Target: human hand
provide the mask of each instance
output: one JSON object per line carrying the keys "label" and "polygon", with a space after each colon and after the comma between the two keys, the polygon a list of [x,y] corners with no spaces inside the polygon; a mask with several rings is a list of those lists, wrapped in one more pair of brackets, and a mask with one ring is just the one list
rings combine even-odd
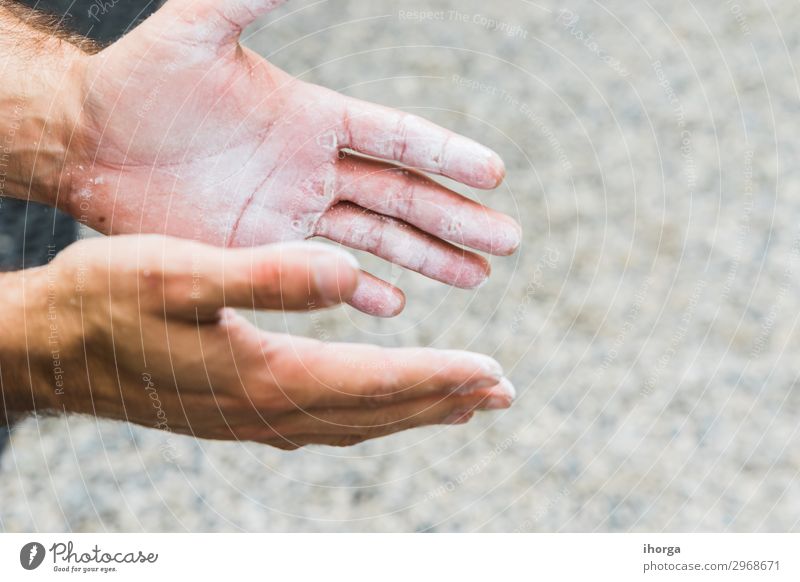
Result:
{"label": "human hand", "polygon": [[[512,254],[520,242],[520,229],[514,220],[461,196],[409,168],[446,176],[474,188],[494,188],[503,180],[505,170],[499,156],[484,147],[412,115],[359,101],[295,79],[239,44],[239,33],[258,16],[281,4],[282,0],[172,0],[125,38],[83,61],[82,113],[71,142],[64,193],[57,204],[88,225],[107,234],[149,232],[189,238],[223,246],[249,246],[321,236],[353,248],[369,252],[443,282],[463,288],[477,287],[490,273],[486,259],[446,241],[498,255]],[[396,315],[405,305],[401,290],[366,274],[350,301],[355,307],[373,315]],[[388,161],[342,154],[346,150]]]}
{"label": "human hand", "polygon": [[247,249],[222,249],[194,242],[152,235],[89,239],[72,245],[45,267],[0,275],[5,302],[0,318],[0,378],[6,410],[17,413],[51,410],[92,414],[204,438],[251,440],[290,450],[308,444],[348,445],[418,426],[467,422],[475,409],[507,408],[515,395],[497,363],[489,357],[464,352],[423,349],[385,349],[370,345],[332,344],[259,330],[230,308],[301,310],[330,306],[351,298],[360,274],[353,258],[341,250],[314,243],[292,243]]}

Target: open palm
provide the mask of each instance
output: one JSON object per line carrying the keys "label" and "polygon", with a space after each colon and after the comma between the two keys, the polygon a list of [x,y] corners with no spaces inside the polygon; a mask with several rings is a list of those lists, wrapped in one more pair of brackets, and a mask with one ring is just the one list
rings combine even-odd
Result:
{"label": "open palm", "polygon": [[[512,219],[469,200],[425,177],[421,172],[443,175],[472,187],[490,189],[500,184],[505,172],[500,158],[487,148],[412,115],[359,101],[295,79],[238,43],[242,29],[282,0],[172,0],[128,36],[85,61],[82,117],[72,150],[70,193],[63,204],[69,212],[100,231],[111,234],[144,232],[166,234],[227,246],[249,246],[321,236],[353,248],[368,251],[397,264],[449,284],[471,289],[488,276],[488,262],[450,242],[498,255],[511,254],[519,244],[520,229]],[[370,314],[386,316],[398,313],[405,302],[401,291],[365,273],[350,304]]]}

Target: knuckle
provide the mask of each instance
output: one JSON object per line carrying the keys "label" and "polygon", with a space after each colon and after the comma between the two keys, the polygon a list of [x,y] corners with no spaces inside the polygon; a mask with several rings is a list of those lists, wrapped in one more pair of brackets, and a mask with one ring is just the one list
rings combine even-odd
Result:
{"label": "knuckle", "polygon": [[406,215],[410,214],[415,203],[418,192],[419,182],[416,176],[408,170],[401,169],[402,183],[400,193],[397,198],[397,212]]}
{"label": "knuckle", "polygon": [[141,287],[153,294],[153,298],[162,299],[168,306],[175,307],[187,306],[197,303],[216,283],[215,273],[209,270],[210,262],[206,254],[207,249],[203,245],[189,241],[182,241],[174,246],[149,249],[143,256],[139,264],[139,279]]}
{"label": "knuckle", "polygon": [[410,115],[403,113],[398,115],[395,131],[393,146],[393,158],[402,162],[406,159],[406,153],[408,145],[408,124],[411,119]]}

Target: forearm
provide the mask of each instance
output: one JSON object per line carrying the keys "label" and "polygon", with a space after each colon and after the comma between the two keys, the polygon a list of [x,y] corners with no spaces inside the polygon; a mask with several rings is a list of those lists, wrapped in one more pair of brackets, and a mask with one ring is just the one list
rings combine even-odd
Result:
{"label": "forearm", "polygon": [[70,36],[58,30],[43,16],[8,0],[0,0],[0,117],[0,195],[56,205],[60,192],[68,193],[70,177],[64,170],[71,151],[78,146],[73,136],[81,107],[81,76],[82,64],[92,47],[88,41]]}

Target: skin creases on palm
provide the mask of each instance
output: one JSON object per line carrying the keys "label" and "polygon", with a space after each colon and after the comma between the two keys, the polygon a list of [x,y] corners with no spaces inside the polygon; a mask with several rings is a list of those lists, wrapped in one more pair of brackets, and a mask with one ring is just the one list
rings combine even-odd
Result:
{"label": "skin creases on palm", "polygon": [[[520,226],[512,219],[459,195],[425,176],[422,171],[446,176],[471,187],[489,189],[498,186],[505,175],[501,159],[489,149],[412,115],[363,102],[296,80],[239,44],[235,29],[226,35],[218,31],[236,20],[234,9],[241,2],[268,8],[266,0],[228,0],[222,9],[214,0],[173,0],[124,39],[88,59],[85,77],[79,155],[70,165],[71,189],[66,209],[89,225],[107,234],[156,233],[189,238],[221,246],[252,246],[319,236],[370,253],[445,283],[464,288],[477,287],[489,274],[486,259],[455,244],[498,255],[512,254],[520,243]],[[396,315],[405,304],[402,291],[365,273],[351,304],[365,312],[382,316]],[[254,7],[243,12],[241,27],[258,13]],[[223,9],[227,11],[222,19],[211,17]],[[202,27],[197,25],[202,14],[207,16]]]}

